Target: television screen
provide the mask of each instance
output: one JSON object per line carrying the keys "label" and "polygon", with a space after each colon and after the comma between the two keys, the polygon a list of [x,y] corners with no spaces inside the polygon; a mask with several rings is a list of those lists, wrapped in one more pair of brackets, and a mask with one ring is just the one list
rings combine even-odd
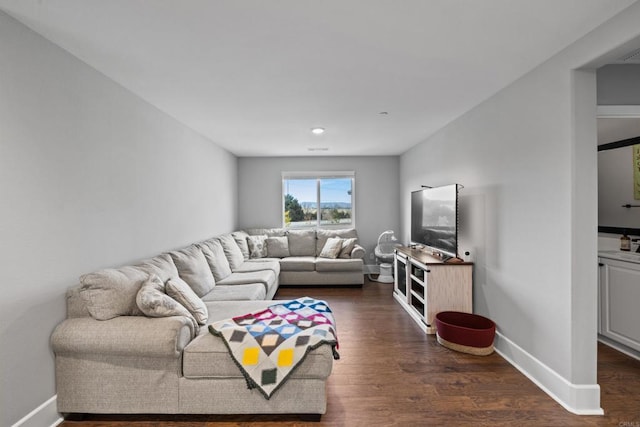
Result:
{"label": "television screen", "polygon": [[457,257],[457,184],[414,191],[411,196],[411,243],[427,246],[448,256]]}

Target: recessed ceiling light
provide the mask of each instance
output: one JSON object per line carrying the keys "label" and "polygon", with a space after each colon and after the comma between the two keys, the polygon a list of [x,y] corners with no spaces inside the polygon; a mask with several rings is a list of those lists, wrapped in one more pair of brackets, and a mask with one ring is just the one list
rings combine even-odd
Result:
{"label": "recessed ceiling light", "polygon": [[311,132],[316,135],[320,135],[324,133],[325,131],[325,129],[321,127],[316,127],[311,129]]}
{"label": "recessed ceiling light", "polygon": [[309,147],[308,150],[309,151],[313,152],[318,151],[329,151],[329,148],[327,147]]}

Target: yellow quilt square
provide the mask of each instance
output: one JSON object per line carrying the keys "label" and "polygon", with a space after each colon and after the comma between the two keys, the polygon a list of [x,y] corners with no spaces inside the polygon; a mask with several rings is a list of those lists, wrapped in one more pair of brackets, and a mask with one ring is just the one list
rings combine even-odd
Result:
{"label": "yellow quilt square", "polygon": [[293,349],[285,349],[281,351],[280,351],[278,355],[278,367],[291,366],[293,362],[293,360],[294,353]]}
{"label": "yellow quilt square", "polygon": [[245,365],[255,365],[258,363],[259,359],[259,351],[260,351],[259,347],[251,347],[244,350],[242,364]]}

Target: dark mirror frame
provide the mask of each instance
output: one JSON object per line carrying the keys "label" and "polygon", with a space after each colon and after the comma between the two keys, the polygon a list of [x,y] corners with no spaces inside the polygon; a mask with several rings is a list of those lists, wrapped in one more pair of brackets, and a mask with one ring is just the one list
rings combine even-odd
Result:
{"label": "dark mirror frame", "polygon": [[[597,151],[601,151],[615,149],[633,145],[640,144],[640,136],[631,138],[613,142],[604,144],[598,146]],[[604,226],[598,225],[598,232],[616,234],[622,234],[626,232],[626,234],[636,235],[640,235],[640,228],[617,227],[611,226]]]}

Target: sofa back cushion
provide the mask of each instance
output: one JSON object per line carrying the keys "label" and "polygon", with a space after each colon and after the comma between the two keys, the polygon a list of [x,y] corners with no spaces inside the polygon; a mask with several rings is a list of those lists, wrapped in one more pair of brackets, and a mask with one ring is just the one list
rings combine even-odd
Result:
{"label": "sofa back cushion", "polygon": [[289,230],[287,234],[289,250],[291,256],[316,256],[316,230]]}
{"label": "sofa back cushion", "polygon": [[283,237],[269,237],[266,239],[267,251],[267,256],[274,258],[282,258],[290,256],[288,245],[288,241],[287,237],[281,236]]}
{"label": "sofa back cushion", "polygon": [[136,297],[142,285],[148,279],[149,274],[140,268],[131,266],[127,266],[117,269],[106,269],[80,276],[80,295],[92,317],[98,320],[108,320],[120,316],[142,315],[136,303]]}
{"label": "sofa back cushion", "polygon": [[208,263],[203,253],[198,246],[193,245],[178,251],[174,251],[170,253],[178,272],[179,277],[187,283],[200,298],[211,291],[215,285],[215,280],[211,271]]}
{"label": "sofa back cushion", "polygon": [[243,255],[235,240],[231,234],[220,235],[216,238],[221,244],[232,271],[233,271],[239,267],[243,264],[245,260]]}
{"label": "sofa back cushion", "polygon": [[255,228],[251,229],[247,229],[244,231],[250,235],[265,235],[269,237],[281,237],[286,236],[287,230],[284,228]]}
{"label": "sofa back cushion", "polygon": [[199,245],[207,261],[216,282],[220,281],[232,274],[230,266],[223,249],[219,241],[215,239],[211,239],[203,242]]}
{"label": "sofa back cushion", "polygon": [[351,238],[357,238],[357,231],[353,228],[348,229],[341,229],[335,230],[321,229],[317,230],[316,251],[315,255],[319,256],[323,249],[325,245],[328,238],[333,237],[339,237],[344,239]]}
{"label": "sofa back cushion", "polygon": [[248,260],[250,257],[250,250],[248,246],[247,238],[250,235],[245,232],[241,230],[242,231],[238,231],[231,233],[231,234],[236,242],[242,253],[245,260]]}
{"label": "sofa back cushion", "polygon": [[165,253],[144,261],[137,266],[151,274],[155,274],[165,283],[171,278],[178,277],[178,271],[169,253]]}

